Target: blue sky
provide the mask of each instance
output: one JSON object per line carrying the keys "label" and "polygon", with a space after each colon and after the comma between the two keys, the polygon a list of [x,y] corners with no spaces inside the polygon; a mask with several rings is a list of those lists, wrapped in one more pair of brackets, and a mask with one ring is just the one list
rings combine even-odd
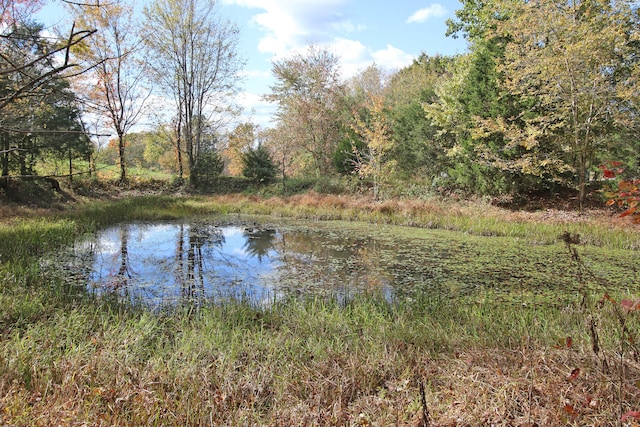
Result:
{"label": "blue sky", "polygon": [[[327,48],[341,59],[341,70],[344,78],[349,78],[373,63],[391,72],[410,64],[420,53],[450,55],[466,51],[465,39],[445,37],[446,22],[461,5],[457,0],[420,1],[414,0],[219,0],[219,13],[237,24],[241,30],[239,52],[246,60],[245,77],[239,102],[246,109],[244,117],[264,126],[268,125],[273,106],[262,101],[262,96],[268,92],[273,80],[271,73],[272,61],[282,59],[296,52],[303,52],[310,43]],[[37,17],[49,25],[64,19],[64,9],[60,0],[50,1]]]}

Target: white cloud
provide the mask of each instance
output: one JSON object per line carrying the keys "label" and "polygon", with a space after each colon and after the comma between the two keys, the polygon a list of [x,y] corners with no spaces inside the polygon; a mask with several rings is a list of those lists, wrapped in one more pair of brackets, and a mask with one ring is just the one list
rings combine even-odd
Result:
{"label": "white cloud", "polygon": [[382,67],[390,70],[399,69],[411,64],[413,62],[414,56],[390,45],[387,45],[385,49],[376,51],[372,55],[376,64]]}
{"label": "white cloud", "polygon": [[406,23],[421,23],[425,22],[431,18],[436,17],[440,17],[445,16],[448,12],[446,8],[438,3],[434,3],[427,7],[416,11],[407,19]]}
{"label": "white cloud", "polygon": [[271,77],[271,75],[270,71],[262,70],[246,70],[241,73],[241,77],[244,78],[263,79],[267,79]]}
{"label": "white cloud", "polygon": [[[296,53],[304,54],[310,44],[326,49],[340,59],[340,70],[343,80],[354,76],[374,63],[383,69],[391,71],[407,66],[413,61],[415,56],[389,44],[384,49],[377,49],[356,39],[351,35],[371,28],[351,21],[345,14],[347,3],[354,0],[222,0],[227,3],[255,9],[249,25],[255,25],[262,34],[257,43],[257,50],[274,61],[279,61]],[[276,106],[263,100],[262,94],[269,91],[267,87],[260,88],[255,84],[245,92],[236,99],[244,109],[242,120],[249,120],[268,128],[272,123]],[[263,85],[270,80],[270,76],[247,74],[252,80],[259,79]]]}
{"label": "white cloud", "polygon": [[264,100],[262,95],[246,91],[239,94],[236,100],[242,107],[243,111],[241,119],[242,122],[250,121],[263,127],[266,128],[271,126],[276,107],[275,105]]}
{"label": "white cloud", "polygon": [[320,46],[325,48],[340,58],[340,69],[342,78],[347,79],[354,76],[374,63],[380,68],[392,71],[399,69],[411,64],[414,59],[414,55],[409,54],[391,45],[387,45],[385,49],[373,50],[368,47],[359,41],[355,40],[338,38],[329,43]]}
{"label": "white cloud", "polygon": [[340,58],[341,73],[343,78],[349,78],[368,66],[373,60],[370,52],[365,45],[360,42],[361,41],[339,38],[324,46],[330,51]]}
{"label": "white cloud", "polygon": [[277,56],[283,56],[310,43],[319,43],[329,40],[331,32],[340,29],[346,30],[357,28],[341,13],[348,0],[226,0],[226,3],[235,4],[249,8],[259,9],[264,12],[254,15],[251,22],[263,30],[266,34],[259,42],[258,47],[259,51]]}

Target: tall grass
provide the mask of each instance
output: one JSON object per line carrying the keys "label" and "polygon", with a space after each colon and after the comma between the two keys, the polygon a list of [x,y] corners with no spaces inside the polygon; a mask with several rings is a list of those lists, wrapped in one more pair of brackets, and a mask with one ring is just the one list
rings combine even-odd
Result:
{"label": "tall grass", "polygon": [[[332,298],[287,299],[262,308],[240,301],[197,307],[180,307],[154,314],[118,301],[96,299],[40,270],[39,257],[72,241],[76,236],[120,221],[166,219],[205,215],[246,213],[314,219],[343,219],[447,229],[473,234],[514,238],[541,244],[551,243],[567,228],[584,236],[591,243],[609,247],[612,259],[599,259],[600,263],[615,262],[616,251],[628,251],[637,241],[637,232],[584,222],[556,224],[534,223],[468,207],[450,208],[438,204],[349,200],[338,197],[270,199],[230,196],[187,198],[152,197],[90,204],[52,216],[18,220],[0,227],[0,424],[13,426],[58,425],[419,425],[423,412],[418,385],[425,384],[429,413],[437,425],[616,425],[625,411],[638,410],[640,370],[632,361],[638,354],[626,337],[640,334],[637,313],[627,312],[623,331],[616,305],[601,299],[606,289],[589,295],[588,305],[582,305],[582,295],[556,305],[524,286],[521,294],[505,302],[490,293],[456,298],[424,293],[393,303],[376,294],[355,296],[345,301]],[[590,322],[597,320],[600,354],[594,354]],[[637,279],[630,271],[630,289],[637,290]],[[579,248],[588,264],[589,247]],[[560,273],[581,280],[571,269]],[[602,369],[606,357],[609,371]],[[625,370],[621,381],[618,368]],[[623,295],[610,295],[618,301]]]}

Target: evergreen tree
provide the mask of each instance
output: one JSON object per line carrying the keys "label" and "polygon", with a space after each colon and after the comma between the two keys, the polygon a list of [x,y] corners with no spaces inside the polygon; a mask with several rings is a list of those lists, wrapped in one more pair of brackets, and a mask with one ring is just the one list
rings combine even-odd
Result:
{"label": "evergreen tree", "polygon": [[269,183],[274,179],[278,171],[277,167],[273,161],[271,155],[265,146],[261,145],[254,149],[252,147],[242,154],[242,160],[244,165],[243,170],[243,175],[248,178],[260,183]]}

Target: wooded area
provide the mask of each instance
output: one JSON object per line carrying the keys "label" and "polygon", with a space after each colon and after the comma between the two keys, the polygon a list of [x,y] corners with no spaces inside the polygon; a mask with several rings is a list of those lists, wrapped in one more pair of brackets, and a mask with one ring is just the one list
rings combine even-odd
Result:
{"label": "wooded area", "polygon": [[[276,83],[264,97],[277,107],[273,127],[265,130],[252,123],[238,123],[237,98],[243,61],[238,53],[239,27],[223,18],[217,1],[155,0],[144,9],[144,23],[137,22],[126,2],[66,4],[74,20],[53,37],[31,18],[39,2],[6,0],[2,3],[0,128],[2,177],[38,175],[38,165],[53,158],[68,160],[71,175],[75,159],[119,164],[121,182],[127,181],[127,168],[134,165],[167,172],[195,187],[205,187],[219,174],[248,176],[261,182],[298,176],[358,176],[378,198],[388,187],[414,184],[434,192],[517,197],[575,190],[580,204],[604,178],[601,165],[620,161],[616,177],[628,180],[640,174],[639,147],[640,10],[633,1],[576,1],[466,0],[448,25],[450,37],[465,37],[469,52],[452,57],[420,55],[409,67],[390,73],[373,65],[346,81],[341,78],[339,58],[319,45],[271,64]],[[131,132],[142,117],[149,117],[149,95],[165,99],[165,111],[154,111],[156,127],[144,132]],[[106,144],[97,142],[104,132],[118,135]]]}

